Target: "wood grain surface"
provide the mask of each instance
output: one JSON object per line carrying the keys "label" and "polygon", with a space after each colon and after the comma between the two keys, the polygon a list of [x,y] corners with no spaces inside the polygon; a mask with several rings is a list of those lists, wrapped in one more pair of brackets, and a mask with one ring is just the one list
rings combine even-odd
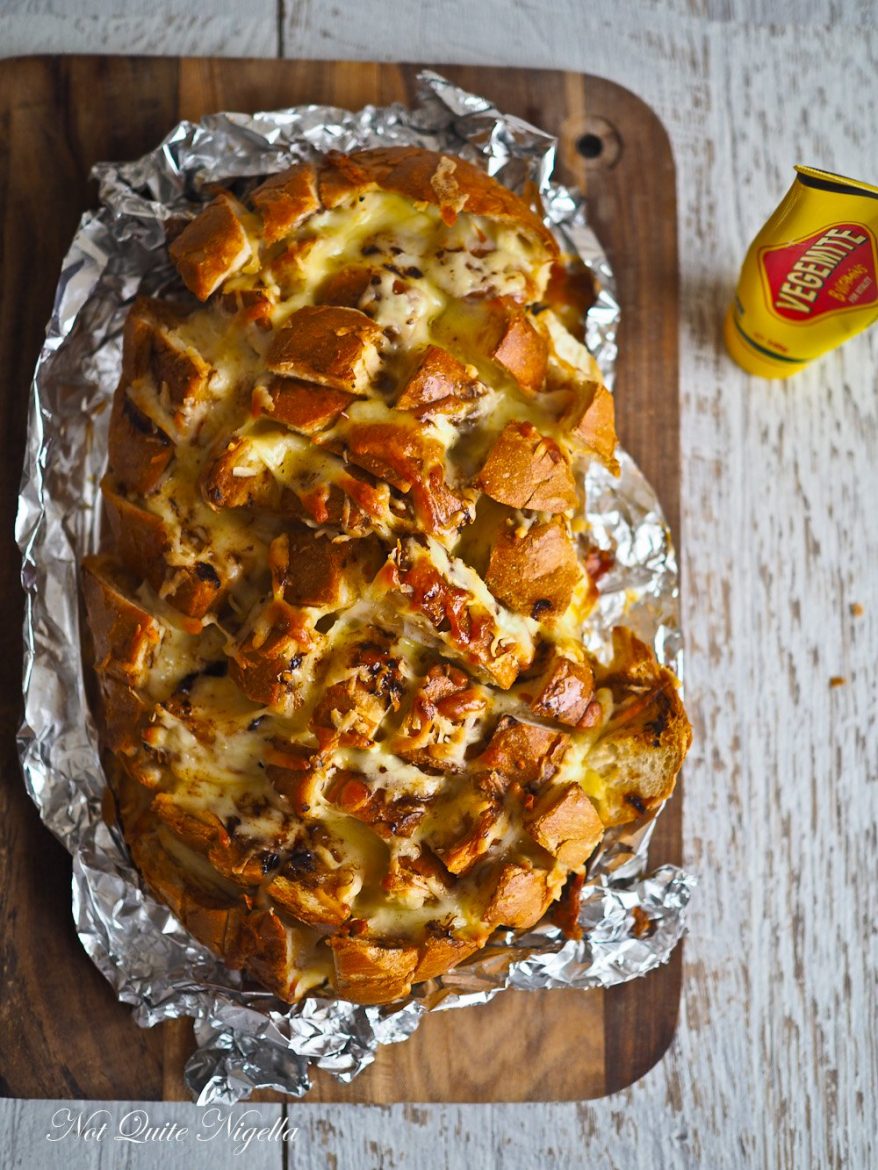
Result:
{"label": "wood grain surface", "polygon": [[[723,355],[719,327],[746,245],[787,188],[798,160],[876,181],[878,40],[871,0],[615,0],[611,5],[569,0],[446,0],[441,8],[399,0],[390,20],[384,0],[283,0],[267,20],[259,9],[206,0],[196,10],[185,0],[136,7],[113,0],[7,0],[0,15],[1,51],[209,52],[239,55],[241,38],[263,37],[268,55],[445,61],[558,68],[608,77],[640,95],[658,112],[670,135],[677,167],[681,289],[681,409],[684,621],[687,633],[687,702],[696,720],[696,742],[687,764],[685,863],[700,874],[685,951],[681,1017],[667,1057],[633,1087],[598,1101],[553,1104],[396,1106],[290,1105],[288,1112],[301,1131],[286,1160],[278,1148],[252,1146],[254,1165],[333,1167],[337,1170],[458,1170],[462,1165],[518,1170],[547,1166],[624,1170],[871,1170],[877,1163],[878,890],[875,878],[878,758],[875,722],[878,627],[878,329],[865,334],[785,385],[748,378]],[[0,1101],[0,1124],[10,1165],[45,1170],[156,1166],[154,1148],[130,1148],[114,1162],[115,1148],[45,1142],[54,1101]],[[190,1142],[160,1151],[166,1170],[240,1165],[229,1147]],[[196,1125],[200,1111],[181,1103],[163,1113]],[[131,1102],[107,1105],[114,1119],[132,1108]],[[281,1106],[262,1105],[267,1125]],[[845,676],[846,685],[829,689],[832,675]]]}
{"label": "wood grain surface", "polygon": [[[588,188],[591,217],[616,267],[620,295],[628,307],[620,341],[618,426],[622,440],[657,488],[674,527],[678,516],[677,260],[674,170],[667,139],[657,118],[636,97],[612,84],[574,74],[442,67],[451,78],[560,135],[559,177]],[[348,106],[413,99],[417,67],[342,63],[74,58],[23,59],[6,66],[0,92],[12,134],[4,168],[10,226],[20,201],[29,200],[34,221],[68,218],[93,198],[84,181],[91,163],[103,157],[136,157],[151,133],[155,144],[179,118],[197,119],[218,109],[253,110],[310,102]],[[359,1102],[428,1101],[578,1100],[610,1093],[638,1078],[659,1059],[673,1036],[679,994],[680,958],[633,985],[602,992],[514,992],[486,1006],[428,1016],[409,1042],[380,1049],[373,1066],[347,1086],[320,1072],[311,1096],[314,1100]],[[113,1096],[106,1086],[118,1080],[118,1096],[134,1096],[127,1047],[80,1046],[79,1035],[105,1023],[124,1036],[127,1007],[84,1002],[58,1025],[57,1002],[47,998],[36,961],[41,939],[15,907],[40,893],[21,861],[51,845],[28,810],[15,808],[7,818],[17,831],[3,883],[9,948],[25,977],[14,981],[0,1011],[0,1033],[11,1037],[2,1071],[10,1094],[59,1096],[72,1084],[74,1096]],[[164,1027],[160,1095],[185,1099],[182,1068],[191,1049],[186,1021]],[[679,793],[660,820],[652,850],[656,862],[680,860],[681,800]],[[19,237],[7,228],[11,245],[2,279],[9,290],[21,287],[35,261],[31,234]],[[91,966],[68,930],[58,929],[57,982],[73,987],[79,969]],[[148,1055],[136,1096],[157,1096],[156,1043],[129,1022],[131,1037]],[[17,370],[3,388],[3,402],[24,402],[27,372]],[[41,272],[57,272],[62,252],[51,238],[35,260]],[[6,429],[8,466],[20,461],[20,419]],[[33,1061],[35,1039],[54,1030],[53,1060]],[[30,333],[49,315],[49,289],[30,308]],[[48,869],[62,890],[69,869],[66,858],[54,856]],[[599,154],[589,161],[576,146],[587,133],[599,139]],[[123,105],[125,92],[139,93],[136,117]],[[31,183],[33,173],[52,169],[53,184]],[[55,917],[67,918],[62,901],[53,900]],[[649,310],[660,299],[667,309],[660,317]],[[490,1063],[480,1058],[487,1045],[493,1050]],[[57,140],[46,136],[45,128],[57,128]],[[14,331],[1,343],[11,349]]]}

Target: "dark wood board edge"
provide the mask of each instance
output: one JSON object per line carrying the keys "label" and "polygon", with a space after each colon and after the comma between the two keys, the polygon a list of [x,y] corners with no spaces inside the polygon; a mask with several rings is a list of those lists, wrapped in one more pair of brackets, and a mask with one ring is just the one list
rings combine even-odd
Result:
{"label": "dark wood board edge", "polygon": [[[599,237],[605,244],[618,281],[622,315],[616,385],[620,407],[620,438],[650,482],[658,486],[663,509],[679,548],[680,532],[679,357],[677,314],[656,313],[657,304],[679,305],[679,270],[676,223],[676,174],[670,141],[663,125],[651,107],[625,88],[603,79],[590,87],[590,107],[595,116],[607,122],[604,134],[621,140],[618,160],[603,177],[603,182],[589,193],[589,217]],[[674,951],[670,963],[646,977],[610,989],[604,994],[605,1094],[616,1092],[644,1076],[664,1056],[676,1030],[682,984],[682,944]],[[650,848],[650,865],[682,862],[683,785],[681,777],[675,796],[658,820]],[[624,409],[632,390],[631,381],[646,374],[656,381],[637,397],[640,408],[635,416]],[[646,356],[625,343],[632,333]],[[657,224],[650,205],[661,206],[662,217]]]}
{"label": "dark wood board edge", "polygon": [[[3,541],[0,586],[5,606],[0,632],[2,651],[2,781],[0,785],[0,940],[0,1050],[4,1055],[0,1091],[10,1096],[119,1099],[160,1096],[164,1041],[159,1033],[136,1028],[128,1008],[118,1003],[110,986],[82,950],[74,930],[70,906],[71,859],[44,827],[23,786],[13,738],[20,719],[23,597],[19,583],[19,554],[12,537],[24,446],[29,383],[51,309],[61,263],[82,209],[94,204],[94,191],[86,178],[88,163],[70,99],[70,65],[55,58],[23,58],[0,68],[0,220],[4,263],[0,267],[0,416],[4,448],[0,485]],[[141,139],[133,129],[138,151],[150,148],[152,135]],[[106,147],[117,151],[123,143],[109,134]],[[172,118],[175,102],[169,102],[162,116]]]}
{"label": "dark wood board edge", "polygon": [[[664,129],[651,110],[630,92],[602,79],[588,78],[588,109],[581,95],[582,77],[526,70],[500,70],[437,65],[437,69],[468,87],[488,93],[502,106],[549,126],[540,105],[551,80],[565,87],[562,132],[568,145],[559,158],[567,179],[582,183],[591,177],[590,214],[616,268],[625,315],[619,371],[620,430],[624,441],[660,490],[668,517],[676,532],[679,489],[676,316],[655,318],[655,288],[662,288],[662,303],[677,304],[676,227],[673,162]],[[37,87],[39,98],[66,111],[55,145],[56,174],[51,177],[71,213],[67,224],[58,216],[53,236],[39,241],[41,254],[57,253],[56,261],[39,269],[40,280],[18,312],[27,320],[12,336],[6,328],[13,299],[8,269],[0,303],[0,349],[10,378],[2,408],[8,417],[3,507],[15,500],[23,435],[23,396],[49,307],[60,258],[69,241],[79,209],[95,201],[82,175],[96,158],[131,157],[150,148],[179,117],[197,115],[203,107],[262,108],[304,100],[329,100],[322,91],[334,63],[110,58],[33,58],[4,63],[0,92],[5,151],[11,151],[9,134],[25,128],[9,126],[10,86]],[[581,1097],[614,1091],[646,1072],[661,1056],[673,1034],[679,997],[679,951],[669,966],[637,982],[601,995],[604,1005],[605,1079]],[[14,1095],[141,1097],[175,1096],[173,1075],[165,1060],[163,1087],[155,1033],[133,1031],[146,1045],[133,1091],[116,1075],[101,1077],[101,1056],[95,1061],[96,1092],[69,1076],[62,1085],[45,1080],[45,1070],[32,1064],[28,1084],[6,1086]],[[365,76],[379,103],[409,96],[417,66],[347,63],[331,96],[339,104],[360,105]],[[97,117],[101,102],[74,111],[67,97],[86,77],[90,86],[103,85],[121,99],[135,87],[150,106],[138,127],[141,139],[135,146],[130,124],[116,131]],[[22,791],[14,756],[8,751],[5,789],[14,786],[11,800],[25,802],[12,817],[31,821],[27,836],[37,850],[53,849],[60,854],[60,914],[69,932],[47,931],[61,954],[76,944],[68,918],[69,858],[46,835]],[[626,332],[643,332],[664,390],[635,415],[625,410],[627,370],[643,360],[625,345]],[[680,799],[666,809],[653,841],[654,861],[679,860]],[[131,1034],[130,1017],[83,954],[83,967],[102,990],[121,1034]],[[568,146],[584,133],[594,132],[605,140],[604,159],[587,164]],[[20,695],[17,672],[3,694],[11,740]],[[27,930],[47,907],[39,881],[35,881]],[[6,565],[8,596],[18,598],[16,553],[12,549]],[[650,230],[650,199],[663,198],[664,231]],[[10,643],[7,665],[18,660],[18,621],[3,633]],[[263,99],[266,92],[289,92],[293,82],[299,92],[282,103]],[[111,1050],[116,1024],[108,1031],[103,1021],[100,1050]],[[185,1047],[178,1034],[167,1043],[181,1061]],[[356,1090],[371,1074],[365,1073],[344,1099],[363,1099]],[[0,195],[0,213],[6,208],[8,163]],[[7,338],[17,335],[17,354],[6,354]],[[39,101],[28,101],[29,117],[39,119]],[[103,1017],[104,1003],[98,1012],[81,1013],[81,1021]],[[43,309],[36,317],[28,311],[42,298]],[[653,440],[657,432],[666,437],[660,451]],[[19,175],[17,191],[29,190]],[[4,214],[5,231],[10,232],[11,218]],[[381,1099],[414,1099],[382,1094]],[[143,85],[145,69],[153,86]],[[77,1047],[85,1031],[77,1027]],[[637,279],[646,270],[651,280]]]}

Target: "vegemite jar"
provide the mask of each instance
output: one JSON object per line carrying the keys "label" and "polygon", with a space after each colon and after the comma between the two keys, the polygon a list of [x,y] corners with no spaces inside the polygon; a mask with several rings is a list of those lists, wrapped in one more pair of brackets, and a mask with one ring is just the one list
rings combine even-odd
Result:
{"label": "vegemite jar", "polygon": [[785,378],[878,320],[878,187],[809,167],[796,166],[797,176],[785,198],[754,240],[742,267],[733,303],[726,316],[724,332],[726,346],[733,359],[748,372],[769,378]]}

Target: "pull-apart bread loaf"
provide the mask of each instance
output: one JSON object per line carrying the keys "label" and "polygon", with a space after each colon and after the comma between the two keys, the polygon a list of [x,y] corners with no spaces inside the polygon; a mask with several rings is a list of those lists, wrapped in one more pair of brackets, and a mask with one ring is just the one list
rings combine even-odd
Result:
{"label": "pull-apart bread loaf", "polygon": [[628,630],[617,630],[610,664],[589,657],[582,636],[597,594],[586,564],[581,469],[593,458],[614,469],[613,401],[576,332],[580,280],[563,266],[556,243],[532,208],[474,167],[454,158],[402,146],[327,157],[271,177],[242,202],[223,191],[173,240],[170,255],[200,308],[140,298],[128,315],[103,488],[109,551],[84,561],[84,582],[107,763],[126,840],[145,880],[195,936],[288,1002],[312,990],[363,1003],[388,1003],[478,951],[497,927],[531,928],[583,869],[607,827],[639,817],[669,796],[691,736],[674,678]]}

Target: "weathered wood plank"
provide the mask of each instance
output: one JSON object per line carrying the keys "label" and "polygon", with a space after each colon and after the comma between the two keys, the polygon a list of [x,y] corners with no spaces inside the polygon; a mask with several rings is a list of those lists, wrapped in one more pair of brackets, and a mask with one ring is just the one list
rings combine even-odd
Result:
{"label": "weathered wood plank", "polygon": [[232,0],[218,0],[196,6],[181,0],[157,0],[147,5],[133,5],[122,0],[76,0],[75,4],[61,0],[5,0],[0,9],[0,53],[3,57],[39,53],[97,53],[159,55],[275,56],[279,44],[276,0],[248,0],[245,19],[240,4]]}
{"label": "weathered wood plank", "polygon": [[155,1170],[215,1170],[219,1166],[246,1166],[248,1170],[278,1170],[294,1164],[300,1146],[304,1152],[303,1135],[295,1134],[287,1143],[281,1139],[295,1124],[283,1128],[283,1106],[276,1104],[243,1105],[200,1109],[190,1103],[119,1101],[21,1101],[0,1099],[0,1132],[3,1138],[3,1170]]}

